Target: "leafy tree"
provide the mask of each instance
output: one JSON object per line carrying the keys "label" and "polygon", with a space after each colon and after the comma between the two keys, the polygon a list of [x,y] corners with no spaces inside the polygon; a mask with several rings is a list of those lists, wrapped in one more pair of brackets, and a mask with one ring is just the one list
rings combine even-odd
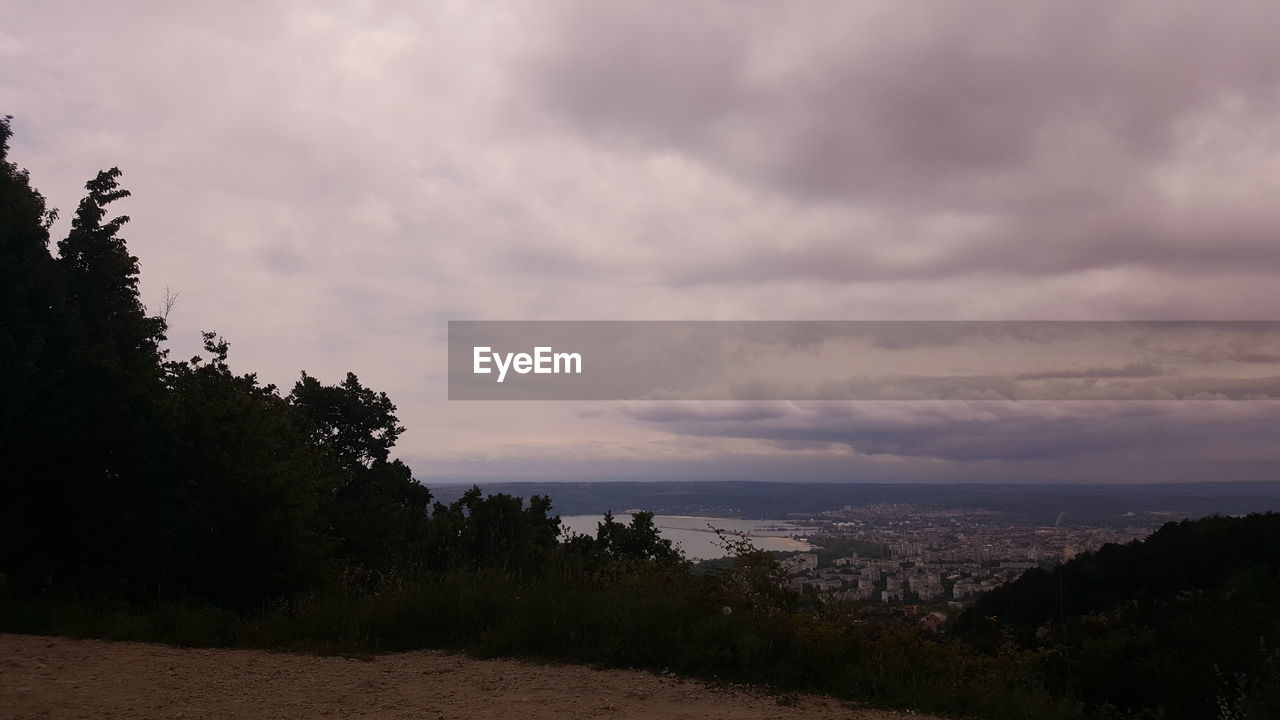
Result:
{"label": "leafy tree", "polygon": [[63,269],[70,298],[88,325],[101,350],[104,344],[114,351],[127,370],[152,369],[157,364],[159,343],[164,340],[164,323],[161,318],[148,316],[138,293],[139,269],[138,258],[130,254],[124,240],[117,234],[130,217],[122,215],[107,220],[107,206],[131,195],[117,183],[122,171],[115,167],[101,172],[84,186],[88,193],[79,205],[68,236],[58,243],[59,263]]}
{"label": "leafy tree", "polygon": [[30,185],[29,174],[9,160],[11,117],[0,118],[0,379],[0,456],[7,467],[0,480],[0,570],[33,576],[38,568],[48,568],[52,560],[49,544],[50,532],[38,509],[56,498],[42,479],[58,466],[61,425],[57,413],[68,408],[56,399],[62,395],[57,384],[65,375],[68,344],[61,277],[48,250],[49,228],[57,213],[47,207],[45,198]]}
{"label": "leafy tree", "polygon": [[261,385],[254,374],[234,375],[227,362],[229,345],[212,333],[204,333],[205,358],[197,356],[188,361],[166,363],[166,397],[163,415],[170,434],[162,477],[152,486],[143,504],[147,514],[149,553],[139,554],[151,561],[136,574],[174,594],[200,596],[242,606],[299,590],[320,577],[332,546],[320,520],[321,502],[341,480],[326,464],[323,452],[308,441],[307,427],[272,385]]}
{"label": "leafy tree", "polygon": [[607,512],[599,524],[595,536],[575,534],[567,538],[565,542],[567,552],[596,566],[607,566],[611,564],[632,565],[647,563],[669,566],[685,566],[685,558],[679,549],[667,538],[663,538],[653,521],[653,512],[641,511],[633,514],[630,522],[626,524],[616,521],[611,511]]}
{"label": "leafy tree", "polygon": [[729,554],[732,559],[731,569],[721,574],[721,585],[725,592],[729,607],[737,606],[742,610],[764,616],[770,616],[795,610],[800,604],[800,594],[789,584],[789,575],[773,553],[758,548],[745,536],[717,530],[718,542]]}
{"label": "leafy tree", "polygon": [[129,194],[118,186],[119,170],[105,171],[86,184],[87,196],[80,204],[68,236],[57,244],[61,254],[55,261],[48,253],[48,231],[55,214],[7,157],[10,128],[7,118],[1,130],[4,157],[0,193],[0,225],[3,229],[4,282],[0,355],[0,369],[8,379],[0,419],[0,446],[11,465],[13,482],[22,483],[6,494],[19,517],[14,519],[14,563],[44,577],[39,582],[62,582],[112,575],[114,566],[129,561],[124,550],[140,533],[139,507],[160,385],[159,342],[164,338],[164,321],[147,316],[137,293],[138,264],[117,233],[127,220],[123,215],[104,222],[107,205]]}
{"label": "leafy tree", "polygon": [[669,539],[663,538],[653,521],[654,513],[646,511],[633,513],[629,525],[620,524],[613,520],[612,513],[606,513],[604,520],[598,526],[596,540],[605,554],[615,559],[626,560],[652,560],[662,562],[681,561],[682,556]]}
{"label": "leafy tree", "polygon": [[345,471],[355,471],[368,468],[379,462],[388,462],[390,451],[404,430],[395,415],[395,406],[385,392],[377,392],[362,385],[354,373],[348,373],[341,384],[330,386],[323,385],[316,379],[303,372],[290,397],[292,404],[300,410],[309,423],[312,441],[329,451]]}
{"label": "leafy tree", "polygon": [[[50,322],[49,316],[61,294],[53,262],[48,252],[49,228],[56,217],[56,210],[48,208],[44,197],[30,185],[29,174],[8,160],[12,133],[10,116],[0,117],[0,314],[0,339],[3,358],[15,363],[19,358],[31,361],[30,352],[40,353],[40,349],[29,347],[47,333]],[[14,384],[7,381],[5,389],[13,389]],[[13,379],[6,371],[5,378]],[[17,369],[14,365],[5,370]]]}
{"label": "leafy tree", "polygon": [[354,373],[348,373],[342,383],[328,387],[304,372],[287,400],[303,422],[309,442],[322,451],[329,466],[339,480],[334,492],[324,500],[323,509],[330,532],[338,539],[340,555],[349,563],[382,573],[419,567],[425,560],[431,492],[413,479],[410,469],[400,460],[390,458],[390,451],[403,430],[395,414],[396,409],[387,394],[363,386]]}
{"label": "leafy tree", "polygon": [[560,529],[560,518],[550,514],[551,500],[543,496],[532,496],[526,508],[521,498],[501,493],[485,496],[479,488],[474,486],[449,506],[436,502],[432,518],[436,566],[440,568],[465,568],[498,567],[522,571],[536,569],[553,549],[557,548]]}

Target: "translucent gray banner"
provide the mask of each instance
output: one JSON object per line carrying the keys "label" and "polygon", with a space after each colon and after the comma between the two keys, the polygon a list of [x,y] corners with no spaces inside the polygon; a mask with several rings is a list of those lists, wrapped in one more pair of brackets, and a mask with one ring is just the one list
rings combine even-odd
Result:
{"label": "translucent gray banner", "polygon": [[1075,400],[1280,400],[1280,321],[1111,322],[1019,321],[449,321],[449,399],[454,400],[957,400],[1052,401]]}

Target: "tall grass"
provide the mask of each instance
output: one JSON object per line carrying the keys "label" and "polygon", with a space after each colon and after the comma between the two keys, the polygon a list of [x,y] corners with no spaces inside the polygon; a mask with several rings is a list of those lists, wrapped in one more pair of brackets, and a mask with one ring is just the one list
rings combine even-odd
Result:
{"label": "tall grass", "polygon": [[156,641],[180,645],[265,647],[328,653],[362,653],[433,648],[455,649],[485,656],[516,656],[666,671],[715,680],[761,684],[783,691],[813,691],[880,705],[987,718],[1080,718],[1079,704],[1046,693],[1037,680],[1040,658],[1013,650],[994,656],[980,655],[959,642],[932,636],[907,625],[861,624],[833,607],[786,608],[748,596],[724,577],[694,575],[679,565],[634,563],[591,574],[565,567],[528,576],[497,569],[452,571],[386,583],[374,589],[347,583],[265,605],[251,614],[194,603],[166,602],[140,609],[103,597],[60,602],[6,601],[0,604],[0,627],[10,631]]}

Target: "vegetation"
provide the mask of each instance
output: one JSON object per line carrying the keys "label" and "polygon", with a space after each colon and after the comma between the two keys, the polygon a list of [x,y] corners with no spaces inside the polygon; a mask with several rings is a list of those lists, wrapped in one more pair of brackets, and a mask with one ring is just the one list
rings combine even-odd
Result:
{"label": "vegetation", "polygon": [[[874,617],[857,604],[821,601],[791,590],[773,555],[728,538],[732,562],[696,573],[642,512],[623,525],[608,515],[592,536],[563,537],[550,499],[471,490],[450,504],[440,503],[391,452],[403,429],[387,395],[364,386],[354,373],[330,386],[304,372],[289,393],[230,369],[228,342],[206,332],[203,355],[174,361],[164,349],[166,320],[147,313],[138,296],[139,265],[119,235],[128,217],[110,217],[108,206],[127,195],[114,168],[91,179],[68,234],[51,254],[49,232],[56,214],[8,157],[9,121],[0,122],[0,454],[0,629],[208,645],[248,645],[353,652],[439,647],[661,669],[795,690],[814,690],[875,703],[993,718],[1079,718],[1084,703],[1097,712],[1157,710],[1180,717],[1159,699],[1173,676],[1217,635],[1231,640],[1211,653],[1220,674],[1185,691],[1207,693],[1229,717],[1258,717],[1276,693],[1260,674],[1276,667],[1274,619],[1255,637],[1255,622],[1277,598],[1275,554],[1246,554],[1248,564],[1216,572],[1206,551],[1188,575],[1166,574],[1159,584],[1130,584],[1140,568],[1163,567],[1194,550],[1195,542],[1170,540],[1166,549],[1134,560],[1132,548],[1107,551],[1048,573],[1034,574],[985,601],[956,626],[963,641]],[[1199,530],[1174,530],[1221,549],[1233,533],[1224,519]],[[1133,684],[1128,695],[1104,689],[1131,657],[1156,652],[1125,676]],[[1249,526],[1250,540],[1277,547],[1274,519]],[[1169,638],[1183,637],[1189,622],[1198,638],[1183,649]],[[1080,593],[1066,604],[1061,587]]]}
{"label": "vegetation", "polygon": [[888,557],[887,548],[881,544],[852,538],[828,535],[816,535],[808,539],[815,546],[814,553],[818,556],[820,564],[827,565],[834,563],[836,559],[853,556],[864,558],[883,558]]}
{"label": "vegetation", "polygon": [[1280,641],[1280,514],[1270,513],[1238,518],[1215,517],[1167,524],[1148,539],[1125,546],[1109,545],[1052,570],[1028,570],[1016,581],[988,593],[956,620],[954,631],[975,646],[993,652],[1014,648],[1052,659],[1044,664],[1047,688],[1076,694],[1093,711],[1174,718],[1235,717],[1280,717],[1280,678],[1277,649]]}

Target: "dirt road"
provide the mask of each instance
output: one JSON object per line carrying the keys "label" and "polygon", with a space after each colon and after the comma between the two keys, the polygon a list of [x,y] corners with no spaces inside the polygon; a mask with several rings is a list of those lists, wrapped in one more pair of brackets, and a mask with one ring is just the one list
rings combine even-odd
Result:
{"label": "dirt road", "polygon": [[140,643],[117,643],[19,635],[0,635],[0,718],[230,718],[369,718],[438,720],[508,718],[523,720],[603,718],[846,720],[886,720],[918,716],[860,709],[842,701],[810,696],[775,696],[755,691],[715,688],[702,683],[632,671],[598,670],[578,666],[540,664],[510,660],[483,660],[432,651],[382,655],[365,660],[248,650],[184,649]]}

